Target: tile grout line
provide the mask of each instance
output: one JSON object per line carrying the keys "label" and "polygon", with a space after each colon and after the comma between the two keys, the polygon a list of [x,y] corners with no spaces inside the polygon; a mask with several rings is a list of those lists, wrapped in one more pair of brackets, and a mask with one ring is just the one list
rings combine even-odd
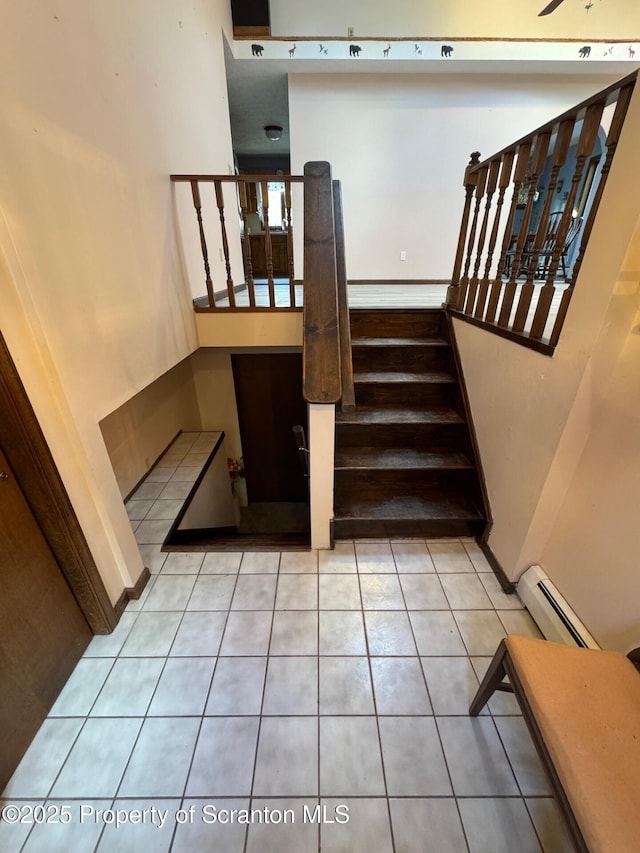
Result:
{"label": "tile grout line", "polygon": [[[262,695],[258,720],[258,728],[256,736],[256,742],[250,789],[249,792],[249,809],[253,808],[255,780],[262,727],[264,700],[266,692],[266,687],[269,670],[269,653],[272,641],[273,627],[280,575],[280,569],[282,558],[282,552],[280,552],[278,559],[278,567],[273,598],[273,606],[271,612],[271,620],[267,647],[266,652],[266,661],[264,679],[262,687]],[[244,841],[243,849],[243,853],[247,853],[247,848],[249,841],[249,837],[250,825],[247,825]]]}
{"label": "tile grout line", "polygon": [[[452,794],[466,846],[468,851],[470,851],[470,847],[466,829],[464,824],[450,770],[449,763],[442,739],[441,733],[439,728],[436,714],[424,668],[423,661],[418,645],[412,621],[410,617],[410,612],[407,607],[407,617],[412,635],[417,654],[417,657],[431,708],[433,721],[446,769]],[[429,555],[433,562],[437,572],[438,571],[428,546],[425,542]],[[406,599],[401,584],[401,591],[406,608]]]}
{"label": "tile grout line", "polygon": [[[358,561],[357,548],[354,548],[355,552],[358,588],[360,595],[361,613],[370,682],[376,728],[380,753],[382,775],[383,779],[391,843],[393,853],[396,853],[396,848],[390,801],[385,765],[382,740],[374,684],[369,643],[365,616],[364,603],[362,595],[360,568]],[[396,570],[397,569],[390,544],[389,547]]]}

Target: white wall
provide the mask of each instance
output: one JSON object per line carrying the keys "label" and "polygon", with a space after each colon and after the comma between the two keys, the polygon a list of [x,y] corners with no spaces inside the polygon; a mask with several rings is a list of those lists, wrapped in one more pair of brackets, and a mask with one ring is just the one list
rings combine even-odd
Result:
{"label": "white wall", "polygon": [[368,36],[443,38],[485,37],[594,39],[599,38],[637,38],[640,31],[640,11],[636,0],[608,0],[604,3],[596,2],[588,12],[583,2],[568,0],[549,16],[539,17],[539,13],[547,4],[547,0],[451,0],[397,0],[393,3],[383,0],[326,0],[321,4],[304,3],[299,0],[270,0],[271,33],[276,36],[346,36],[348,27],[353,27],[356,39]]}
{"label": "white wall", "polygon": [[[450,279],[456,249],[464,196],[462,178],[472,150],[478,150],[486,157],[607,85],[609,78],[531,76],[449,75],[295,75],[289,77],[289,97],[292,171],[299,174],[307,160],[329,160],[335,178],[342,180],[348,276],[352,279]],[[399,261],[400,251],[407,251],[407,261]]]}
{"label": "white wall", "polygon": [[[639,465],[636,414],[638,348],[635,316],[640,265],[637,224],[640,213],[640,176],[637,169],[637,140],[640,133],[640,91],[635,91],[559,344],[552,359],[461,322],[455,323],[494,519],[489,545],[512,581],[531,563],[541,563],[598,640],[607,645],[623,647],[640,621],[640,598],[634,594],[637,559],[637,522],[631,489]],[[605,542],[613,549],[607,558]]]}
{"label": "white wall", "polygon": [[225,172],[232,161],[222,44],[222,27],[230,30],[229,6],[225,0],[112,0],[72,0],[53,6],[32,0],[16,4],[4,4],[0,43],[0,171],[3,177],[0,224],[0,323],[112,600],[137,579],[142,566],[97,422],[196,349],[195,325],[174,226],[173,193],[167,176],[173,172]]}

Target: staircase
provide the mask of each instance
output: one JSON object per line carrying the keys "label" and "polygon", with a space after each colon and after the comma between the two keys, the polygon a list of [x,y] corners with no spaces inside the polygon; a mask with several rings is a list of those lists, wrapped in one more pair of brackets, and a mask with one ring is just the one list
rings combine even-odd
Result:
{"label": "staircase", "polygon": [[445,313],[441,310],[370,309],[350,311],[356,410],[336,413],[335,496],[334,539],[373,537],[422,536],[426,537],[477,536],[485,529],[486,515],[465,406]]}

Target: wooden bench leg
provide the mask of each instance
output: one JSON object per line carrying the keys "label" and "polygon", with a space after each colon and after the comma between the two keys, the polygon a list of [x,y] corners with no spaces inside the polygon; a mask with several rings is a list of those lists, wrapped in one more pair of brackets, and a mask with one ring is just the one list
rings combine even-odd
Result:
{"label": "wooden bench leg", "polygon": [[472,716],[477,716],[495,691],[500,688],[507,673],[504,664],[505,656],[508,654],[504,638],[500,643],[492,661],[484,677],[470,706],[469,714]]}

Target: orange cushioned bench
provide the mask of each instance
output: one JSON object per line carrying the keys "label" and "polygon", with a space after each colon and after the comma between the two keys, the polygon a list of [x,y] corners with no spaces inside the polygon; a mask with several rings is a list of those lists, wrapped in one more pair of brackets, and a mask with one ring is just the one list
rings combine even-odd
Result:
{"label": "orange cushioned bench", "polygon": [[[638,853],[640,849],[640,674],[636,667],[640,661],[640,650],[636,649],[627,657],[617,652],[577,648],[517,635],[510,635],[502,641],[470,707],[470,715],[477,715],[495,690],[509,690],[516,696],[577,850],[592,853]],[[503,683],[506,676],[511,684]]]}

